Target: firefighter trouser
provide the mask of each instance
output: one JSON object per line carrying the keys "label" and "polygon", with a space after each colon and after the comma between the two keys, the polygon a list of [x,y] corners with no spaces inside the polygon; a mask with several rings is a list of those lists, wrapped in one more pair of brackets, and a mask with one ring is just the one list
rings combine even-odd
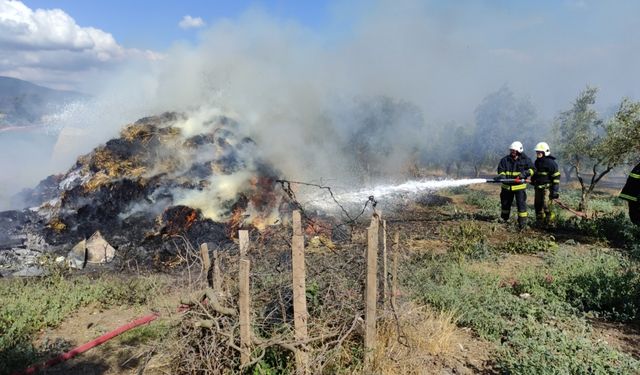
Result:
{"label": "firefighter trouser", "polygon": [[536,221],[541,222],[549,223],[555,219],[555,214],[552,209],[553,202],[550,197],[551,193],[550,189],[545,187],[543,188],[535,187],[535,194],[534,205],[536,216]]}
{"label": "firefighter trouser", "polygon": [[628,201],[629,215],[631,221],[636,225],[640,225],[640,202],[634,201]]}
{"label": "firefighter trouser", "polygon": [[510,215],[511,206],[515,197],[518,214],[518,222],[520,226],[524,226],[526,224],[527,216],[528,216],[526,202],[527,197],[526,193],[526,189],[513,190],[502,188],[500,195],[501,205],[501,218],[504,220],[508,220]]}

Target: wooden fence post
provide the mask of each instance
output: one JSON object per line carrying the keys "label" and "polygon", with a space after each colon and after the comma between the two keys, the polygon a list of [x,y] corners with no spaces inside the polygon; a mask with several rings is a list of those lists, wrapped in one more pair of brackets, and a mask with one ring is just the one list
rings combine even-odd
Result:
{"label": "wooden fence post", "polygon": [[365,361],[367,366],[372,365],[374,353],[376,346],[376,319],[377,297],[377,262],[379,239],[379,220],[377,216],[373,216],[371,225],[368,229],[368,243],[366,256],[367,266],[367,270],[365,288],[366,301],[365,312]]}
{"label": "wooden fence post", "polygon": [[207,243],[202,243],[200,246],[200,253],[202,261],[203,271],[205,278],[207,286],[210,287],[212,286],[210,278],[211,261],[210,261],[208,245]]}
{"label": "wooden fence post", "polygon": [[248,230],[239,230],[239,251],[240,255],[239,266],[239,310],[240,338],[240,346],[242,350],[241,355],[241,367],[245,366],[250,362],[251,356],[251,337],[250,314],[250,261],[246,258],[249,245]]}
{"label": "wooden fence post", "polygon": [[394,236],[394,242],[392,256],[392,273],[391,275],[392,281],[391,302],[392,308],[396,309],[397,303],[396,299],[398,292],[398,282],[397,278],[398,268],[398,258],[399,254],[398,254],[400,246],[399,241],[399,233],[397,230]]}
{"label": "wooden fence post", "polygon": [[250,261],[247,259],[239,259],[239,302],[240,346],[242,350],[241,353],[241,367],[247,366],[251,359],[251,345],[250,310],[250,282],[249,278],[250,266]]}
{"label": "wooden fence post", "polygon": [[247,254],[249,246],[249,240],[248,231],[246,230],[239,230],[239,242],[240,256],[241,258],[245,258]]}
{"label": "wooden fence post", "polygon": [[389,303],[389,299],[388,276],[388,267],[387,244],[387,231],[386,220],[382,220],[382,245],[383,253],[382,251],[383,263],[383,276],[382,280],[383,284],[383,305],[385,309]]}
{"label": "wooden fence post", "polygon": [[[301,216],[299,211],[295,210],[293,213],[292,261],[292,276],[294,315],[295,338],[297,342],[304,342],[308,339],[307,322],[308,317],[306,301],[305,261],[304,254],[304,238],[302,230]],[[308,374],[308,352],[304,349],[298,349],[295,354],[296,360],[296,374]]]}

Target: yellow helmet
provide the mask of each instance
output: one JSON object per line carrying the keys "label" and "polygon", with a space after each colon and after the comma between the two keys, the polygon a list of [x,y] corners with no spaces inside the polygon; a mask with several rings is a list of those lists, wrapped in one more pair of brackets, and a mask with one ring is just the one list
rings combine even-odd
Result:
{"label": "yellow helmet", "polygon": [[539,142],[535,147],[535,151],[538,152],[543,152],[545,156],[549,156],[550,154],[550,149],[549,145],[545,142]]}

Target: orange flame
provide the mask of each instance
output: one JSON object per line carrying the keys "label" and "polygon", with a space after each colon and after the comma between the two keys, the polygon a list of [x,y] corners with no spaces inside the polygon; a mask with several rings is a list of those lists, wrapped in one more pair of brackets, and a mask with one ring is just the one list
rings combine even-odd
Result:
{"label": "orange flame", "polygon": [[183,206],[169,217],[165,217],[165,221],[162,233],[170,236],[185,232],[196,222],[198,218],[198,211],[189,207]]}
{"label": "orange flame", "polygon": [[231,217],[227,223],[227,237],[232,238],[237,238],[237,232],[241,227],[243,219],[243,215],[245,210],[239,204],[233,209]]}

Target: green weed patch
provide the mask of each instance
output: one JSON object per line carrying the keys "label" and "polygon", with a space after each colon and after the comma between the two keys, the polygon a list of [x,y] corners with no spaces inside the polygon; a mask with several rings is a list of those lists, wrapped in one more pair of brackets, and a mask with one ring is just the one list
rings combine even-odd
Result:
{"label": "green weed patch", "polygon": [[535,254],[554,251],[559,247],[552,236],[545,236],[541,237],[523,237],[511,238],[506,241],[496,246],[499,251],[504,253],[519,254]]}
{"label": "green weed patch", "polygon": [[[490,274],[481,274],[470,269],[465,262],[459,263],[426,257],[415,259],[405,273],[404,283],[419,301],[430,304],[436,308],[455,311],[461,325],[473,328],[481,336],[498,344],[498,353],[495,358],[497,367],[506,374],[563,374],[567,373],[618,374],[633,374],[640,371],[640,363],[628,355],[621,353],[594,339],[590,327],[582,315],[581,310],[597,307],[607,311],[625,311],[629,315],[635,311],[632,307],[616,305],[627,297],[628,293],[619,289],[631,285],[626,277],[615,279],[614,275],[624,274],[624,264],[609,259],[603,267],[596,267],[597,262],[603,262],[605,258],[595,258],[591,261],[579,262],[577,258],[552,255],[548,271],[529,271],[506,280]],[[617,285],[610,287],[593,281],[606,276],[610,277],[603,282],[617,281]],[[586,300],[591,301],[592,305],[585,305]]]}
{"label": "green weed patch", "polygon": [[25,365],[41,359],[38,348],[34,348],[31,342],[34,334],[45,328],[58,326],[67,316],[79,308],[91,304],[105,307],[117,305],[132,305],[145,303],[150,297],[154,296],[158,286],[156,278],[144,277],[125,279],[110,277],[102,277],[95,280],[85,276],[67,278],[59,273],[42,279],[13,279],[0,281],[0,363],[4,363],[1,372],[15,370]]}
{"label": "green weed patch", "polygon": [[639,318],[640,308],[640,275],[636,264],[617,253],[593,250],[591,253],[578,255],[563,251],[548,259],[548,265],[542,271],[525,273],[520,279],[519,292],[526,292],[537,295],[546,300],[557,300],[564,301],[582,312],[586,312],[609,319],[620,321],[631,321]]}

